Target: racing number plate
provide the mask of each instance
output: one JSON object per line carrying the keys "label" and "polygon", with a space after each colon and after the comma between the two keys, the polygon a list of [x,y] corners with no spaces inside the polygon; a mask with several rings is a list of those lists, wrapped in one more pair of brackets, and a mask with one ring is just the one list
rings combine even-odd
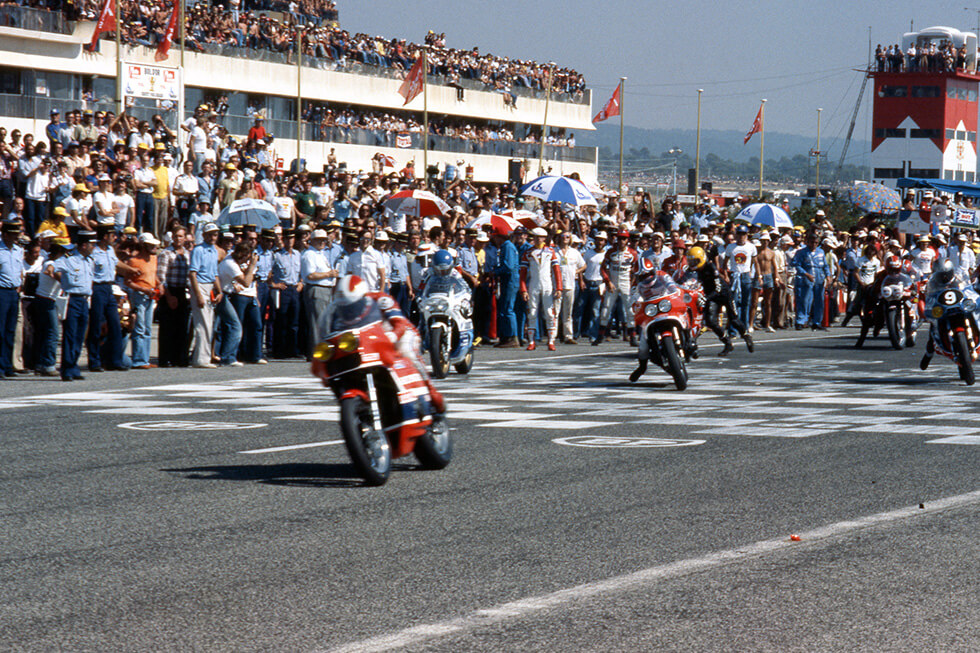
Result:
{"label": "racing number plate", "polygon": [[963,297],[961,292],[956,289],[948,289],[941,292],[939,296],[939,303],[945,306],[954,306],[960,303]]}

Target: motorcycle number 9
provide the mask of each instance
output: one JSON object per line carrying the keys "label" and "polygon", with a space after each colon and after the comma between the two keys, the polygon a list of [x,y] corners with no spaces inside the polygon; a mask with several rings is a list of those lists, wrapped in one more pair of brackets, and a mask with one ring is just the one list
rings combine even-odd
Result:
{"label": "motorcycle number 9", "polygon": [[939,299],[940,303],[946,306],[952,306],[958,304],[961,299],[960,291],[951,289],[945,291],[941,294]]}

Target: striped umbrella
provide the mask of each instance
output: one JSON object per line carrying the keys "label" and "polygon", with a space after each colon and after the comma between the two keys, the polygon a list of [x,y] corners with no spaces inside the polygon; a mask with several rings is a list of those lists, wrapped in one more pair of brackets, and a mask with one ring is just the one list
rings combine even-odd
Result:
{"label": "striped umbrella", "polygon": [[502,211],[500,215],[515,219],[521,225],[529,229],[537,227],[545,227],[547,223],[542,216],[532,211],[521,209],[510,209]]}
{"label": "striped umbrella", "polygon": [[490,214],[475,219],[466,225],[466,228],[479,228],[485,225],[489,224],[494,232],[508,234],[521,225],[519,221],[509,216],[494,214]]}
{"label": "striped umbrella", "polygon": [[866,213],[890,214],[901,210],[901,197],[897,190],[875,183],[861,183],[851,187],[847,191],[849,201]]}
{"label": "striped umbrella", "polygon": [[535,197],[544,201],[551,201],[580,206],[587,205],[598,206],[595,198],[585,185],[580,181],[565,177],[548,175],[540,177],[530,182],[521,188],[520,194],[531,197]]}
{"label": "striped umbrella", "polygon": [[752,224],[766,226],[773,228],[793,228],[793,223],[790,217],[783,209],[769,204],[761,203],[755,203],[748,206],[735,216],[735,219],[749,222]]}
{"label": "striped umbrella", "polygon": [[390,196],[384,203],[384,207],[393,213],[411,215],[421,217],[446,216],[450,211],[449,205],[440,198],[431,192],[419,190],[404,190]]}

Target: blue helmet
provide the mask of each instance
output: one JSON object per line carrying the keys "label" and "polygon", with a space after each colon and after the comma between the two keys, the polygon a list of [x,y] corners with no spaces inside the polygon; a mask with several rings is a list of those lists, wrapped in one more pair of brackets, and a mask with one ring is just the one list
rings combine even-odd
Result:
{"label": "blue helmet", "polygon": [[439,250],[434,254],[431,265],[436,274],[444,276],[449,274],[453,267],[453,256],[446,250]]}

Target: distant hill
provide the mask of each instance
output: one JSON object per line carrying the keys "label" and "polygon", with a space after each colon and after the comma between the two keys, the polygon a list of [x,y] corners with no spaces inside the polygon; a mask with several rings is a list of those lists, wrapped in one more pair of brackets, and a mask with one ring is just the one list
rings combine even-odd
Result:
{"label": "distant hill", "polygon": [[[696,132],[692,129],[645,129],[627,125],[624,129],[624,151],[648,149],[648,156],[656,158],[674,146],[681,148],[685,154],[694,157],[696,142]],[[734,162],[745,162],[759,154],[758,134],[748,144],[742,145],[745,133],[734,130],[701,130],[701,156],[712,153],[723,159],[729,159]],[[816,138],[768,131],[765,136],[765,155],[767,160],[808,154],[810,148],[816,145]],[[615,153],[619,151],[619,126],[615,118],[598,126],[597,132],[576,132],[577,145],[605,147]],[[866,157],[860,154],[870,150],[868,141],[855,139],[850,143],[847,162],[858,165],[866,164]],[[828,161],[836,165],[843,142],[843,137],[838,141],[824,140],[821,144],[824,151],[828,153]]]}

